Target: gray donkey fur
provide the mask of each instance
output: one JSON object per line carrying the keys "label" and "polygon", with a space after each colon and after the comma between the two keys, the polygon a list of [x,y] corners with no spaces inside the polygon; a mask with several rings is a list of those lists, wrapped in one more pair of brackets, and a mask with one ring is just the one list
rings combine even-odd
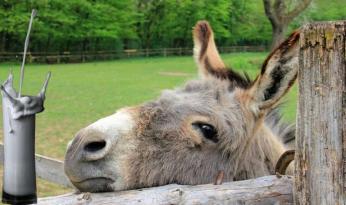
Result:
{"label": "gray donkey fur", "polygon": [[294,138],[294,131],[292,127],[281,122],[276,108],[280,99],[288,90],[296,79],[297,73],[297,44],[299,37],[299,33],[295,32],[275,50],[271,53],[264,63],[261,72],[254,81],[231,70],[226,68],[218,53],[214,42],[212,29],[206,21],[199,21],[193,30],[194,40],[194,55],[200,74],[201,79],[188,82],[183,88],[163,91],[162,95],[157,100],[134,107],[125,108],[80,130],[68,146],[65,161],[65,171],[70,180],[79,190],[93,192],[121,190],[162,185],[171,183],[186,184],[200,184],[213,182],[219,171],[223,171],[225,175],[224,181],[242,180],[266,175],[274,174],[274,166],[279,157],[286,149],[285,144]]}

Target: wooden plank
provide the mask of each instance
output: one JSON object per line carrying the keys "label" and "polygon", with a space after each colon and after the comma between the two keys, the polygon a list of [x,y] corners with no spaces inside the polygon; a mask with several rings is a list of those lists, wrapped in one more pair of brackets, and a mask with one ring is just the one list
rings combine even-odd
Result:
{"label": "wooden plank", "polygon": [[[43,179],[63,186],[68,187],[73,187],[72,185],[65,174],[64,169],[64,165],[62,161],[54,159],[44,156],[36,154],[35,156],[36,164],[36,173],[37,177],[39,177]],[[0,144],[0,158],[1,164],[3,164],[4,154],[3,144]]]}
{"label": "wooden plank", "polygon": [[219,185],[211,185],[213,184],[191,186],[185,185],[178,185],[174,184],[158,187],[120,192],[98,193],[92,193],[70,194],[55,197],[41,198],[37,201],[39,205],[49,205],[53,204],[66,205],[82,204],[95,205],[111,204],[124,205],[158,205],[181,204],[194,204],[205,205],[216,204],[239,205],[243,204],[250,205],[288,205],[293,204],[292,187],[292,179],[286,176],[279,178],[276,176],[267,176],[259,178],[243,181],[232,182]]}
{"label": "wooden plank", "polygon": [[299,96],[296,139],[296,149],[295,164],[296,168],[295,185],[295,201],[297,205],[341,205],[346,204],[345,195],[345,166],[344,161],[346,158],[345,148],[346,138],[346,131],[345,127],[346,121],[345,109],[346,103],[346,78],[345,55],[346,21],[338,22],[323,22],[306,25],[302,29],[300,39],[299,66]]}

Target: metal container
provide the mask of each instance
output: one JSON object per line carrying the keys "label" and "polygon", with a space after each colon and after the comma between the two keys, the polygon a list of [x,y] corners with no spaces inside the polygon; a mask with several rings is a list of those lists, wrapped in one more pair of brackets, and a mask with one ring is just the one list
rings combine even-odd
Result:
{"label": "metal container", "polygon": [[19,97],[18,93],[13,89],[13,78],[12,73],[2,86],[1,84],[2,96],[3,122],[4,136],[4,164],[3,187],[3,193],[2,202],[10,204],[29,204],[36,203],[37,199],[36,190],[35,154],[35,121],[36,113],[42,112],[44,109],[43,104],[45,97],[45,91],[51,74],[49,73],[41,91],[37,96],[23,96]]}

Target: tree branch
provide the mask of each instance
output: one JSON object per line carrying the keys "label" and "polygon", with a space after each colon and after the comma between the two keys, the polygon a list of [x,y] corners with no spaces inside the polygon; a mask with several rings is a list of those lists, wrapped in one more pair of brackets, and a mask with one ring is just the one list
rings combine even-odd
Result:
{"label": "tree branch", "polygon": [[271,5],[271,0],[263,0],[264,7],[266,16],[267,16],[273,26],[277,25],[279,23],[276,14],[273,13]]}
{"label": "tree branch", "polygon": [[277,17],[278,21],[280,21],[282,23],[283,18],[283,14],[285,13],[286,6],[284,1],[286,0],[275,0],[273,7],[274,12]]}
{"label": "tree branch", "polygon": [[302,2],[297,4],[295,8],[291,11],[286,14],[284,18],[288,22],[292,21],[295,17],[299,15],[302,11],[306,9],[312,1],[313,0],[302,0]]}

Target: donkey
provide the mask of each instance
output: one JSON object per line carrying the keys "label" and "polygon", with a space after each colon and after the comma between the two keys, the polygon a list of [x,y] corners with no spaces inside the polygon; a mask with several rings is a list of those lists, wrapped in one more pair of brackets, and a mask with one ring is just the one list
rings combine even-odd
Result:
{"label": "donkey", "polygon": [[73,140],[69,143],[65,159],[65,171],[73,185],[81,191],[94,192],[115,191],[163,185],[173,183],[193,185],[213,182],[216,175],[222,170],[224,174],[224,181],[242,180],[266,175],[274,174],[274,166],[279,157],[287,148],[285,142],[294,137],[294,128],[281,122],[276,111],[281,97],[287,92],[294,82],[297,76],[297,53],[299,33],[295,32],[276,49],[272,52],[264,62],[259,75],[252,81],[245,75],[241,75],[226,67],[220,57],[215,44],[212,30],[207,21],[199,21],[193,29],[194,49],[194,56],[201,79],[189,81],[183,88],[163,91],[161,95],[157,100],[145,103],[136,107],[129,107],[121,109],[114,114],[99,120],[78,132]]}

